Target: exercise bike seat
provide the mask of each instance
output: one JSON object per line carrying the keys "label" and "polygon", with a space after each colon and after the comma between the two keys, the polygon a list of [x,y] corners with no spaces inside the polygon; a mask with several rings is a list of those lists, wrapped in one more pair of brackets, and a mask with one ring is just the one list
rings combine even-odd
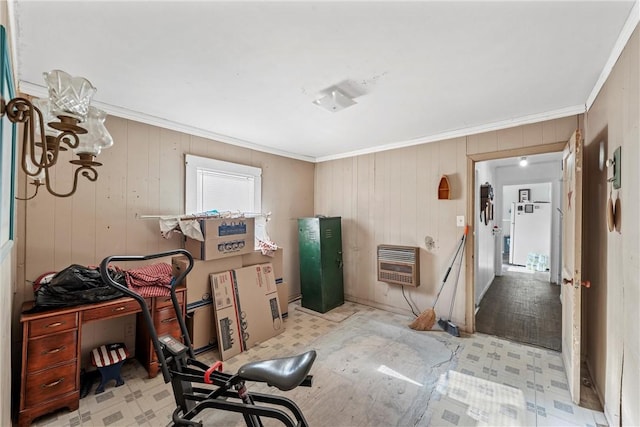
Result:
{"label": "exercise bike seat", "polygon": [[251,362],[244,365],[239,368],[237,375],[246,380],[260,382],[264,382],[283,391],[288,391],[300,385],[307,376],[316,357],[316,350],[311,350],[296,356]]}

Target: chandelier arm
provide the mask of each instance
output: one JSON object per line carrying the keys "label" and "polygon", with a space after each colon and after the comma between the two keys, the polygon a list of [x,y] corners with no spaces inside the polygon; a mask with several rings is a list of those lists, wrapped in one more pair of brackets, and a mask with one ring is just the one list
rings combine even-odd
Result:
{"label": "chandelier arm", "polygon": [[8,119],[13,123],[25,123],[29,120],[30,116],[31,109],[33,106],[31,102],[25,98],[17,97],[9,101],[6,105],[4,113],[6,114]]}
{"label": "chandelier arm", "polygon": [[35,185],[35,190],[34,194],[30,196],[25,198],[15,197],[16,200],[25,201],[31,200],[37,196],[38,192],[40,186],[43,185],[42,183],[38,181],[35,181],[31,184]]}
{"label": "chandelier arm", "polygon": [[[69,148],[74,149],[79,146],[79,137],[74,131],[65,130],[56,137],[56,140],[58,147],[60,143],[65,143]],[[74,142],[71,142],[70,137],[73,137]]]}
{"label": "chandelier arm", "polygon": [[[6,104],[5,112],[9,120],[14,124],[23,123],[23,128],[22,161],[21,165],[24,172],[29,176],[35,177],[39,175],[46,164],[47,158],[44,152],[38,161],[35,156],[35,136],[34,119],[39,117],[42,124],[42,121],[40,112],[31,102],[24,98],[14,98]],[[38,169],[34,172],[31,172],[27,163],[27,156],[27,152],[33,166]],[[45,130],[41,123],[41,125],[41,131]]]}
{"label": "chandelier arm", "polygon": [[[22,168],[26,175],[33,177],[38,176],[41,172],[43,168],[43,164],[42,160],[36,161],[34,153],[34,149],[35,145],[29,137],[30,132],[29,128],[31,127],[29,121],[24,127],[23,134],[22,153],[21,164]],[[34,172],[29,171],[28,158],[30,158],[33,166],[37,168]],[[25,153],[29,153],[28,155]]]}
{"label": "chandelier arm", "polygon": [[75,170],[74,177],[73,185],[71,190],[67,194],[58,193],[51,188],[50,182],[49,175],[47,170],[45,170],[45,181],[47,190],[53,195],[57,197],[68,197],[74,194],[76,190],[78,181],[78,177],[81,171],[82,175],[90,181],[95,182],[98,177],[98,172],[91,166],[84,165],[79,167]]}

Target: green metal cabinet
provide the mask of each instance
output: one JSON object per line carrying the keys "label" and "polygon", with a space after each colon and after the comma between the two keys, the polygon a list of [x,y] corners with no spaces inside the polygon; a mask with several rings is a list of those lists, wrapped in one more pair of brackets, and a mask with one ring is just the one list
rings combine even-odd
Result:
{"label": "green metal cabinet", "polygon": [[343,271],[341,230],[341,217],[336,217],[298,218],[299,253],[300,263],[300,279],[303,307],[322,313],[326,312],[344,303]]}

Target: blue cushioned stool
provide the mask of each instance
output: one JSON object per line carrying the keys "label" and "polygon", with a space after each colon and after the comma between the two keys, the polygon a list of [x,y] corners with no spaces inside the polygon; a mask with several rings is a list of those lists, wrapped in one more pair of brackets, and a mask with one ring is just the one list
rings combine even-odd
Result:
{"label": "blue cushioned stool", "polygon": [[96,366],[101,375],[101,381],[95,392],[97,394],[104,392],[104,387],[107,382],[111,380],[116,380],[116,387],[123,385],[124,381],[121,376],[121,368],[125,360],[129,357],[129,353],[124,343],[111,344],[103,345],[91,351],[91,362],[93,366]]}

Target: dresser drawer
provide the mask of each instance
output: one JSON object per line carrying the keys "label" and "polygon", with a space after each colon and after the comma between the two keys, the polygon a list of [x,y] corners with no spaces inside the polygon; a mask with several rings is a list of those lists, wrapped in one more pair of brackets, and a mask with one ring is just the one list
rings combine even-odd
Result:
{"label": "dresser drawer", "polygon": [[74,391],[76,387],[75,381],[76,377],[76,360],[66,365],[27,375],[26,391],[25,396],[27,408],[37,404],[39,405],[43,404],[48,400],[58,397],[65,393]]}
{"label": "dresser drawer", "polygon": [[[156,308],[172,307],[172,301],[170,296],[165,296],[161,297],[156,297]],[[184,292],[177,292],[176,295],[180,306],[184,306]]]}
{"label": "dresser drawer", "polygon": [[83,320],[86,322],[98,319],[104,319],[137,312],[141,310],[140,306],[136,300],[123,301],[123,302],[102,307],[86,310],[83,315]]}
{"label": "dresser drawer", "polygon": [[35,320],[29,322],[29,337],[31,338],[77,328],[78,324],[78,318],[77,313],[68,313]]}
{"label": "dresser drawer", "polygon": [[180,336],[180,328],[176,314],[172,307],[167,307],[156,311],[154,318],[154,322],[157,332],[158,336],[166,334],[171,334],[175,336]]}
{"label": "dresser drawer", "polygon": [[77,331],[73,330],[68,332],[58,334],[41,338],[29,340],[27,352],[27,371],[28,373],[51,367],[51,366],[75,360],[77,356],[76,340]]}

